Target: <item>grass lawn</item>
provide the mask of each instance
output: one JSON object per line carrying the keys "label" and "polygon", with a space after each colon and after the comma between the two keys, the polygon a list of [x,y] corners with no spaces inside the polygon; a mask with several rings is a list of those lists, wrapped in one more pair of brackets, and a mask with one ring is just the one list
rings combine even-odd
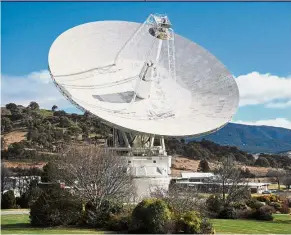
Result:
{"label": "grass lawn", "polygon": [[46,117],[53,116],[53,111],[42,109],[40,109],[39,112],[43,117]]}
{"label": "grass lawn", "polygon": [[[278,187],[278,184],[270,184],[268,187],[268,189],[276,189],[277,191]],[[280,185],[280,189],[283,190],[287,188],[283,185]]]}
{"label": "grass lawn", "polygon": [[266,221],[248,220],[233,220],[217,219],[213,219],[212,222],[216,231],[216,233],[233,233],[240,234],[238,233],[245,234],[291,234],[291,216],[289,215],[277,214],[279,215],[274,215],[274,221],[269,221],[271,222]]}
{"label": "grass lawn", "polygon": [[38,228],[32,227],[30,226],[29,215],[24,214],[20,215],[18,214],[14,214],[16,215],[1,215],[1,234],[96,234],[105,233],[103,232],[92,229],[64,228],[60,228],[62,227],[56,228],[57,227],[49,228]]}

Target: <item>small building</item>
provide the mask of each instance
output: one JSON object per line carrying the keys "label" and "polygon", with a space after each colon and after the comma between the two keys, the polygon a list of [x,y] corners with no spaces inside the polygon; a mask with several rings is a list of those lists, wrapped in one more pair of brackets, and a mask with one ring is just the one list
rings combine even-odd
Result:
{"label": "small building", "polygon": [[251,193],[257,193],[261,194],[263,191],[267,191],[268,189],[268,185],[269,187],[270,183],[263,183],[249,182],[248,185],[251,191]]}
{"label": "small building", "polygon": [[172,181],[177,183],[182,182],[200,182],[209,181],[209,180],[214,178],[216,176],[212,173],[194,172],[182,172],[181,175],[181,177],[172,177]]}
{"label": "small building", "polygon": [[[192,187],[199,191],[200,192],[207,193],[211,193],[219,191],[221,188],[222,184],[216,181],[215,180],[215,176],[213,173],[191,172],[182,172],[180,177],[176,177],[171,179],[171,185],[174,185],[180,187],[178,188],[188,187]],[[251,193],[261,193],[264,191],[268,190],[268,185],[271,183],[263,183],[249,182],[247,183],[239,183],[242,187],[247,185]],[[225,184],[225,188],[226,187],[230,186],[230,184]]]}

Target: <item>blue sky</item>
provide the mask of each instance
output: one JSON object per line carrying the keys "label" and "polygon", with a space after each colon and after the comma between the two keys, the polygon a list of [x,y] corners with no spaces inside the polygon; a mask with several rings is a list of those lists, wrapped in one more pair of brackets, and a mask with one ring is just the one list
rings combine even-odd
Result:
{"label": "blue sky", "polygon": [[[170,18],[177,33],[194,41],[208,50],[223,62],[236,78],[241,94],[241,101],[240,108],[232,121],[249,124],[283,126],[291,129],[291,2],[254,3],[250,2],[231,3],[227,2],[197,2],[97,2],[1,2],[2,18],[1,34],[2,46],[1,50],[2,96],[2,104],[12,101],[25,104],[32,99],[37,100],[43,107],[50,107],[54,102],[58,102],[60,108],[74,112],[69,103],[63,100],[47,77],[47,59],[49,48],[58,35],[72,27],[87,22],[102,20],[121,20],[143,22],[150,13],[166,13]],[[13,90],[9,89],[13,86]]]}

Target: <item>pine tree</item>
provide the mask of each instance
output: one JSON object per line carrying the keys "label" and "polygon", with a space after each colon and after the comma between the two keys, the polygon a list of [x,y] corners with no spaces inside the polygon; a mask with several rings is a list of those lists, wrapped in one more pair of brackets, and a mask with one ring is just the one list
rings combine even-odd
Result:
{"label": "pine tree", "polygon": [[201,160],[199,164],[198,169],[197,171],[200,172],[209,172],[210,170],[210,168],[208,162],[204,159],[202,160]]}

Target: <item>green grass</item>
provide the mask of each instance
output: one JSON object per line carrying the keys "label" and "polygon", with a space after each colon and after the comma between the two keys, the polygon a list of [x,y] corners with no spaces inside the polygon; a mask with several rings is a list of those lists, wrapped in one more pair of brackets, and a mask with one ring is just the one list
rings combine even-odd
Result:
{"label": "green grass", "polygon": [[42,109],[40,109],[39,112],[43,117],[48,117],[53,116],[53,111]]}
{"label": "green grass", "polygon": [[274,215],[274,221],[268,221],[246,220],[235,220],[215,219],[211,220],[216,231],[216,233],[224,233],[249,234],[291,234],[291,216],[289,215],[285,215],[282,214],[278,215]]}
{"label": "green grass", "polygon": [[[278,184],[270,184],[268,187],[268,189],[276,189],[277,191],[278,187]],[[283,185],[280,185],[280,189],[283,190],[287,188]]]}
{"label": "green grass", "polygon": [[61,227],[43,228],[38,228],[32,227],[30,226],[29,215],[25,214],[21,215],[2,215],[1,218],[1,234],[98,234],[103,233],[105,232],[94,230],[95,229],[75,228],[65,228]]}

